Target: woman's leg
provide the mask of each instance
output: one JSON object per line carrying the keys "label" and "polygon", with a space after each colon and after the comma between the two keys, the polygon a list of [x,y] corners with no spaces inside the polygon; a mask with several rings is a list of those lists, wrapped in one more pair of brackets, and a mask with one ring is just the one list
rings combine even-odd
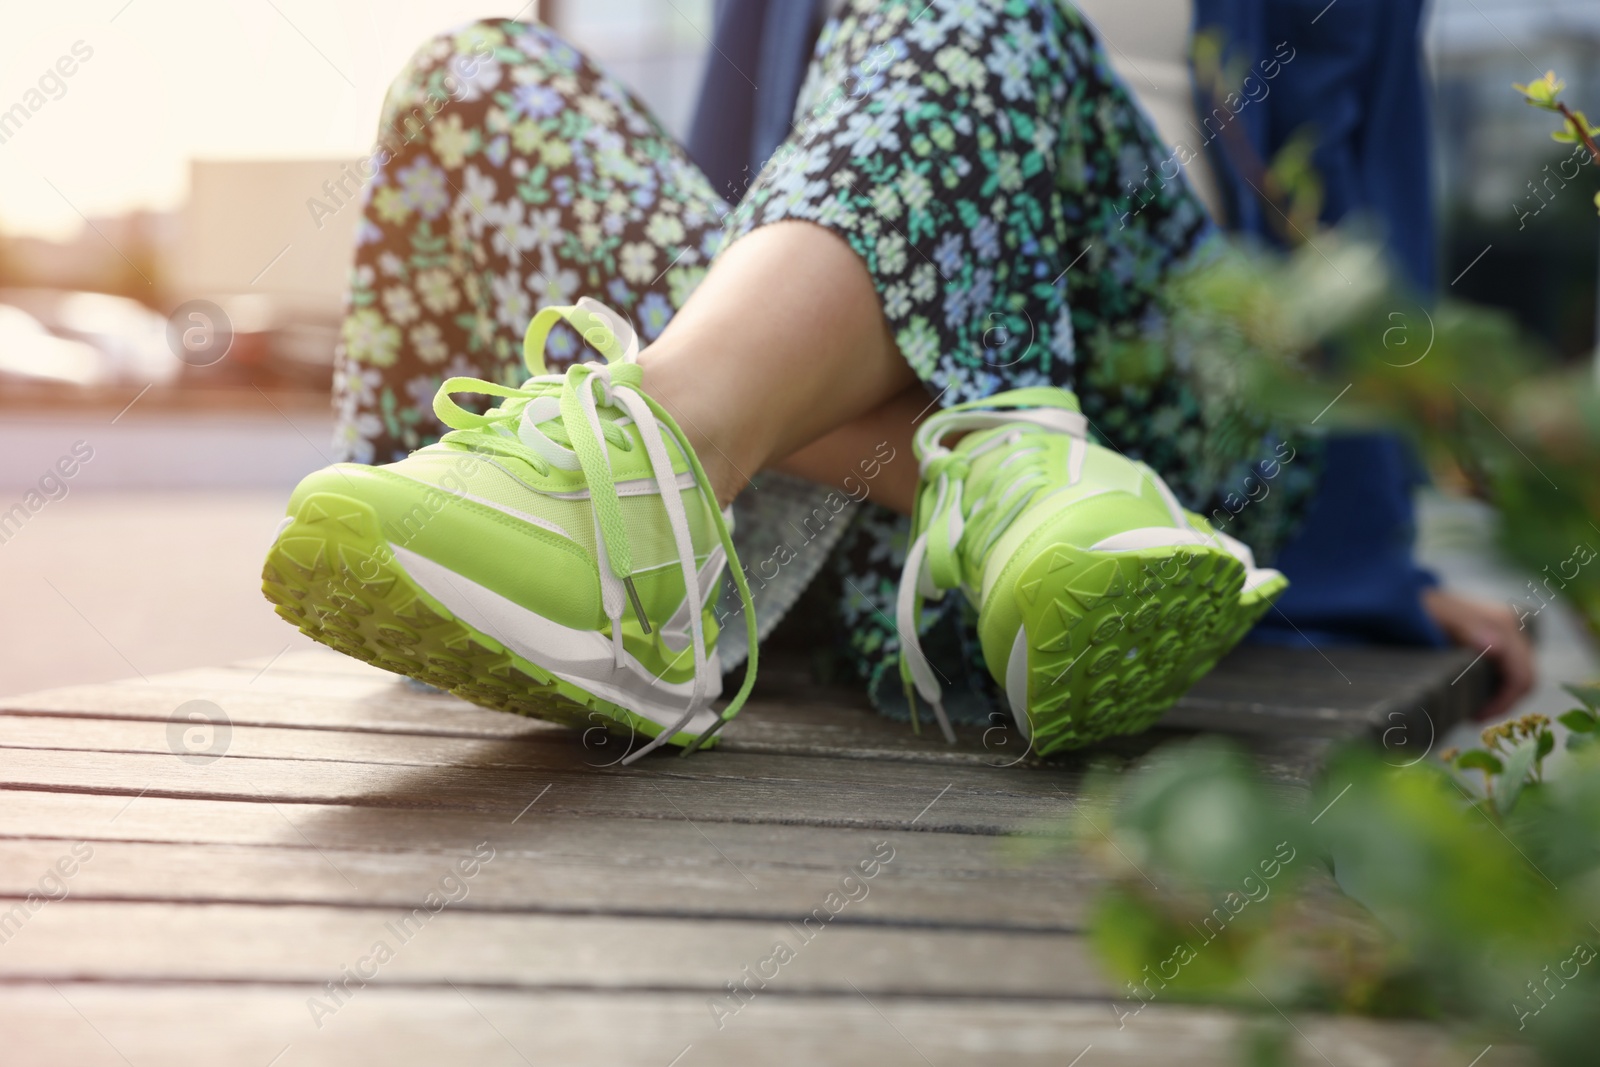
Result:
{"label": "woman's leg", "polygon": [[[1186,504],[1206,511],[1220,479],[1273,454],[1248,427],[1216,435],[1192,382],[1179,369],[1139,379],[1114,364],[1116,342],[1135,339],[1160,310],[1161,286],[1195,257],[1212,231],[1203,209],[1181,180],[1161,180],[1168,154],[1106,63],[1089,27],[1066,2],[880,0],[853,4],[823,34],[791,138],[773,158],[734,215],[726,284],[708,284],[692,297],[669,339],[675,382],[657,381],[663,392],[707,390],[691,434],[750,463],[718,484],[723,489],[780,457],[785,441],[804,446],[784,465],[816,479],[841,481],[853,449],[890,428],[874,410],[902,391],[883,333],[923,394],[910,413],[1037,384],[1074,390],[1097,435],[1117,449],[1158,469]],[[856,520],[844,578],[846,630],[880,706],[901,702],[892,668],[901,638],[889,625],[905,530],[879,513]],[[868,277],[887,330],[865,333],[866,304],[847,283],[853,273],[823,242],[796,236],[790,257],[776,231],[810,222],[847,244]],[[945,662],[962,660],[975,644],[959,597],[949,597],[923,619],[946,632]],[[855,325],[834,336],[827,312],[842,301]],[[993,690],[981,666],[969,674],[973,693]]]}
{"label": "woman's leg", "polygon": [[[446,374],[473,374],[503,381],[521,377],[516,341],[529,312],[541,303],[600,295],[641,324],[649,386],[682,415],[722,496],[763,467],[800,453],[789,466],[827,483],[848,475],[843,439],[805,448],[846,423],[868,419],[852,432],[865,440],[876,417],[870,413],[920,380],[928,397],[916,410],[1014,385],[1079,385],[1065,269],[1093,250],[1091,237],[1062,218],[1092,210],[1103,221],[1115,179],[1085,180],[1084,155],[1120,141],[1154,159],[1153,145],[1075,18],[1047,1],[1026,4],[1002,27],[997,4],[914,4],[902,0],[867,6],[833,25],[821,46],[796,134],[763,175],[734,223],[733,236],[698,290],[707,254],[719,241],[713,225],[718,201],[681,153],[632,99],[541,26],[484,22],[438,40],[421,50],[386,104],[382,145],[388,158],[368,189],[338,380],[344,452],[361,460],[396,458],[438,434],[427,401]],[[1153,287],[1140,279],[1109,288],[1094,259],[1128,255],[1175,260],[1201,232],[1202,216],[1176,192],[1141,210],[1107,256],[1091,257],[1077,271],[1091,308],[1115,299],[1122,320],[1146,313]],[[1108,419],[1137,453],[1146,436],[1120,409]],[[1085,114],[1108,128],[1058,145],[1052,130],[1082,131]],[[575,340],[559,337],[555,356],[577,356]]]}
{"label": "woman's leg", "polygon": [[[1034,383],[1073,387],[1119,449],[1146,455],[1184,491],[1197,487],[1202,418],[1182,377],[1131,390],[1098,371],[1104,340],[1155,312],[1158,284],[1197,247],[1205,217],[1185,189],[1159,190],[1135,213],[1120,183],[1161,162],[1161,151],[1072,10],[1046,2],[859,3],[823,37],[797,132],[742,205],[715,271],[666,335],[662,328],[695,285],[718,236],[709,227],[710,188],[633,102],[542,28],[485,23],[424,51],[402,94],[416,95],[481,43],[490,50],[459,96],[472,113],[431,115],[423,136],[402,146],[373,185],[343,365],[347,436],[382,460],[437,433],[425,406],[446,360],[490,377],[517,377],[516,341],[534,307],[593,293],[633,317],[652,346],[644,358],[648,387],[681,417],[724,500],[762,465],[783,461],[840,484],[850,433],[872,437],[876,411],[918,382],[927,403],[963,401]],[[895,637],[877,631],[894,586],[890,526],[867,524],[871,571],[849,578],[853,596],[866,598],[850,636],[874,678],[896,651]],[[959,624],[960,608],[952,596],[934,616]],[[912,474],[909,449],[893,471]]]}
{"label": "woman's leg", "polygon": [[[917,382],[886,327],[870,275],[851,247],[834,233],[807,223],[790,222],[757,229],[718,257],[704,282],[658,340],[641,354],[647,390],[671,412],[694,443],[721,502],[729,503],[753,474],[865,416],[873,416],[860,430],[869,434],[878,409]],[[826,485],[825,469],[813,462],[806,473]],[[814,461],[830,453],[812,453]]]}
{"label": "woman's leg", "polygon": [[897,394],[883,404],[841,426],[774,464],[775,470],[844,492],[857,503],[869,496],[876,505],[903,516],[910,516],[920,480],[911,442],[919,422],[936,407],[919,384]]}
{"label": "woman's leg", "polygon": [[[643,342],[655,342],[702,279],[725,235],[721,223],[728,206],[640,103],[544,26],[488,20],[425,42],[389,91],[373,159],[379,166],[365,193],[336,382],[337,459],[391,463],[442,434],[431,405],[442,379],[458,375],[516,384],[525,376],[520,344],[530,316],[540,307],[594,296],[635,322]],[[797,481],[768,478],[740,504],[736,536],[756,591],[763,632],[771,628],[826,560],[852,513],[817,509],[825,493]],[[678,411],[727,498],[743,481],[717,447],[733,436],[720,428],[710,443],[699,433],[718,424],[691,406]],[[890,499],[886,481],[899,478],[898,497],[909,502],[915,464],[903,457],[879,478],[878,458],[864,454],[844,493],[858,500],[867,481],[874,499]],[[828,298],[829,316],[880,316],[865,271],[850,259],[858,284],[842,286]],[[721,651],[725,663],[736,663],[745,649],[737,599],[727,583]],[[552,335],[546,362],[556,370],[586,356],[575,335],[561,325]],[[816,228],[803,243],[839,255],[838,239]],[[666,387],[662,399],[676,406],[695,399],[695,389]],[[738,468],[754,476],[762,461],[746,458]],[[719,346],[704,348],[733,376]],[[809,468],[805,473],[826,484],[843,481]],[[758,453],[790,446],[756,439]],[[729,302],[747,308],[747,295]]]}
{"label": "woman's leg", "polygon": [[[719,511],[703,507],[703,486],[663,476],[664,447],[631,389],[638,368],[623,368],[605,409],[601,469],[568,416],[539,417],[549,377],[524,387],[523,340],[537,309],[595,297],[633,321],[643,342],[655,342],[701,278],[721,238],[725,205],[681,149],[624,89],[542,25],[497,21],[474,24],[425,44],[386,101],[384,131],[363,209],[337,388],[343,457],[387,464],[384,470],[332,467],[302,480],[263,571],[266,590],[286,618],[330,646],[490,706],[582,725],[640,730],[681,744],[705,726],[717,682],[718,649],[697,590],[721,564]],[[433,411],[443,378],[487,378],[470,389],[518,396],[494,413],[502,429],[517,418],[522,434],[495,433],[443,395],[444,419],[461,433],[443,448],[427,448],[443,431]],[[598,357],[564,324],[550,335],[542,353],[547,371]],[[837,533],[816,537],[809,567],[783,559],[786,579],[815,573]],[[565,307],[566,319],[589,329],[593,321]],[[549,450],[563,447],[577,457],[574,469]],[[635,418],[621,419],[617,403],[631,403]]]}
{"label": "woman's leg", "polygon": [[[335,381],[338,458],[378,464],[398,460],[443,432],[431,408],[442,379],[460,374],[515,385],[526,376],[520,344],[529,320],[538,308],[593,295],[634,320],[645,342],[656,339],[705,273],[726,207],[682,150],[626,91],[543,25],[494,20],[471,24],[425,43],[388,93],[372,160],[378,166],[366,189]],[[584,357],[576,336],[563,326],[553,332],[546,360],[558,369]]]}

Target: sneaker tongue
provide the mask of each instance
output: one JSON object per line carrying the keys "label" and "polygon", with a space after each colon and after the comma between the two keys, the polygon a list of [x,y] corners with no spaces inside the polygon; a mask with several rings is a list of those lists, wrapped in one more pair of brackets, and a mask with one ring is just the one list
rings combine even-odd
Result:
{"label": "sneaker tongue", "polygon": [[973,455],[965,489],[964,504],[969,533],[962,547],[963,563],[969,583],[978,580],[999,537],[1025,509],[1018,506],[1027,490],[1013,490],[1015,481],[1029,477],[1029,468],[1036,468],[1041,456],[1021,454],[1045,449],[1051,433],[1035,427],[1013,425],[975,433],[969,439]]}
{"label": "sneaker tongue", "polygon": [[974,502],[980,497],[1003,468],[1007,470],[1031,463],[1030,457],[1013,458],[1019,453],[1040,448],[1046,435],[1044,431],[1012,425],[984,431],[971,435],[962,445],[969,445],[970,471],[968,478],[969,489],[977,490],[971,498]]}

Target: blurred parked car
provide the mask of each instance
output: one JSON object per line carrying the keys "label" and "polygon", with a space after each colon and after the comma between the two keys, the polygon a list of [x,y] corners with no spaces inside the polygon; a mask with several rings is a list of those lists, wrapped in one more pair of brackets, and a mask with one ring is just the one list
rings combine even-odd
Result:
{"label": "blurred parked car", "polygon": [[208,298],[219,309],[233,337],[226,357],[212,366],[188,366],[185,371],[185,382],[218,386],[256,385],[261,387],[318,390],[331,389],[335,347],[339,338],[339,321],[328,317],[327,311],[278,296],[259,294],[219,294]]}
{"label": "blurred parked car", "polygon": [[102,293],[44,288],[0,288],[0,382],[102,387],[250,388],[319,391],[329,389],[339,324],[320,313],[257,294],[219,295],[212,300],[216,329],[225,331],[229,339],[214,359],[179,359],[170,346],[168,318],[135,300]]}
{"label": "blurred parked car", "polygon": [[54,336],[33,316],[18,307],[0,303],[0,380],[10,379],[91,387],[111,384],[115,377],[111,363],[104,354],[89,344]]}
{"label": "blurred parked car", "polygon": [[134,300],[109,294],[37,288],[0,288],[0,307],[6,308],[10,325],[6,338],[16,337],[16,349],[9,350],[9,342],[0,342],[0,366],[13,375],[86,385],[163,384],[176,380],[182,366],[167,346],[165,317]]}

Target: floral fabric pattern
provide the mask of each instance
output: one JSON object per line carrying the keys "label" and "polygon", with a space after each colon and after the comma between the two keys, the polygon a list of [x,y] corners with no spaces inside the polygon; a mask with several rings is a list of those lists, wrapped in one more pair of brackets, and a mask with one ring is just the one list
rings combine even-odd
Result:
{"label": "floral fabric pattern", "polygon": [[[1258,433],[1211,433],[1194,385],[1182,371],[1141,378],[1123,373],[1116,354],[1157,330],[1163,283],[1205,256],[1217,231],[1185,184],[1149,182],[1168,153],[1107,63],[1090,27],[1065,0],[855,0],[823,28],[789,136],[732,211],[639,101],[542,25],[480,22],[425,45],[390,92],[383,125],[406,134],[368,184],[335,386],[342,458],[387,463],[438,437],[430,400],[443,378],[460,374],[520,383],[522,333],[536,308],[592,295],[629,316],[648,343],[687,300],[720,248],[763,224],[800,219],[838,233],[867,264],[896,345],[938,405],[1032,385],[1073,389],[1101,442],[1151,464],[1190,508],[1209,514],[1258,462],[1273,459],[1275,438]],[[892,614],[908,524],[869,502],[851,505],[803,561],[756,597],[765,635],[831,553],[845,654],[881,711],[905,715]],[[928,605],[923,646],[954,670],[951,715],[981,722],[999,705],[961,597]],[[760,555],[827,495],[806,488],[746,493],[736,502],[741,555]],[[1312,464],[1284,468],[1273,508],[1249,508],[1229,530],[1270,558],[1312,486]],[[557,367],[584,357],[572,333],[554,335],[546,360]]]}
{"label": "floral fabric pattern", "polygon": [[[591,295],[631,317],[646,342],[655,338],[695,287],[720,241],[726,206],[676,143],[626,90],[541,24],[494,21],[473,24],[425,44],[391,89],[383,110],[381,144],[397,147],[375,153],[376,171],[366,190],[335,381],[340,457],[363,463],[391,463],[444,432],[432,415],[431,399],[444,378],[467,374],[516,386],[524,379],[521,338],[536,309]],[[546,363],[561,369],[580,357],[580,341],[562,326],[552,335]]]}

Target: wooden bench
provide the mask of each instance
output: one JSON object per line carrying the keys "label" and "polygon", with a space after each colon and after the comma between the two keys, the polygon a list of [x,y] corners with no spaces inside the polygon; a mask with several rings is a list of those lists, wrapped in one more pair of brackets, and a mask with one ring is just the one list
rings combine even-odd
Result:
{"label": "wooden bench", "polygon": [[[434,1065],[981,1064],[1232,1064],[1244,1016],[1159,1002],[1119,1027],[1117,997],[1089,958],[1082,924],[1096,879],[1073,857],[1024,861],[1006,835],[1070,816],[1084,767],[1095,754],[1133,755],[1196,730],[1230,735],[1245,743],[1293,794],[1336,739],[1367,735],[1407,762],[1486,699],[1490,669],[1467,653],[1353,649],[1299,652],[1248,648],[1229,658],[1150,734],[1042,766],[1026,760],[1014,731],[965,729],[954,748],[863,711],[858,694],[817,689],[798,668],[777,662],[719,749],[684,760],[667,753],[621,768],[616,741],[476,708],[327,652],[0,699],[0,1061],[8,1065]],[[1438,1029],[1349,1019],[1296,1018],[1302,1063],[1463,1066],[1469,1058]],[[188,720],[204,700],[227,716],[217,728]]]}

